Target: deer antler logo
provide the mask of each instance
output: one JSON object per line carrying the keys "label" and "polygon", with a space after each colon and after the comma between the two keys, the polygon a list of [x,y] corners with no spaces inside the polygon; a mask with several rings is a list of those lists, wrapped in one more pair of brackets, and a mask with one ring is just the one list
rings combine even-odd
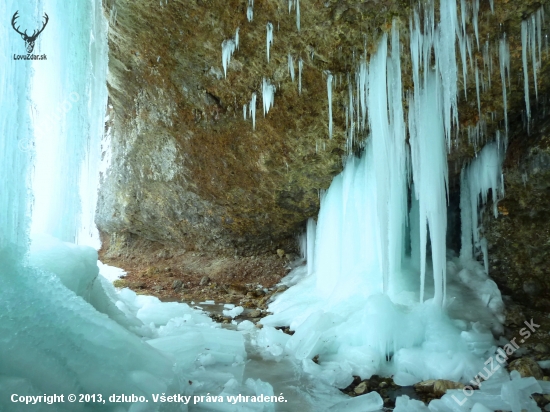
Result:
{"label": "deer antler logo", "polygon": [[39,31],[35,30],[31,36],[28,35],[26,29],[23,33],[19,29],[20,26],[16,27],[16,21],[19,16],[17,10],[12,18],[12,26],[16,32],[20,34],[22,38],[25,42],[27,53],[32,53],[34,48],[36,39],[42,32],[46,26],[49,20],[48,14],[44,13],[44,18],[45,20],[43,26]]}

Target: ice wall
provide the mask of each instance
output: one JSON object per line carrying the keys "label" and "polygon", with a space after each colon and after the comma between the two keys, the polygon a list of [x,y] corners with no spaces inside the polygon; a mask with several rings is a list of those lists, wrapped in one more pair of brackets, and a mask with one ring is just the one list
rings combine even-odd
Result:
{"label": "ice wall", "polygon": [[[28,179],[27,174],[29,163],[33,148],[32,125],[27,104],[30,93],[30,81],[31,63],[27,61],[16,61],[11,58],[15,54],[25,54],[24,43],[8,23],[0,26],[0,45],[4,52],[0,54],[0,65],[1,69],[0,84],[0,138],[0,194],[0,251],[8,248],[19,249],[19,253],[24,250],[28,241],[26,231],[29,223],[27,218],[30,204],[26,187]],[[38,14],[30,4],[21,4],[15,1],[9,0],[0,3],[0,11],[3,16],[12,16],[17,9],[21,16],[31,16],[35,18]],[[25,22],[34,20],[29,18]]]}
{"label": "ice wall", "polygon": [[[106,80],[107,64],[107,24],[102,15],[101,4],[91,1],[80,3],[62,3],[52,0],[43,0],[39,8],[49,14],[51,20],[40,38],[40,50],[48,56],[47,60],[35,61],[32,65],[34,73],[32,80],[32,97],[34,106],[33,121],[35,132],[34,170],[32,187],[33,201],[32,233],[47,233],[63,241],[76,242],[99,248],[99,237],[94,222],[99,176],[100,152],[107,98]],[[69,30],[74,30],[78,35],[67,35]]]}

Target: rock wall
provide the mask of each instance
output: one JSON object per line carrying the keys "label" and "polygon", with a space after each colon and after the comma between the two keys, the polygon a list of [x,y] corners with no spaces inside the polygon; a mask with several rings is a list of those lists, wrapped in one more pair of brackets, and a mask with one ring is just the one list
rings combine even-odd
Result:
{"label": "rock wall", "polygon": [[[340,171],[347,151],[345,107],[348,103],[349,80],[353,83],[354,69],[363,53],[372,54],[381,35],[390,30],[394,19],[401,33],[405,91],[411,88],[410,67],[408,56],[408,30],[413,2],[394,0],[353,1],[349,0],[300,0],[300,32],[296,22],[296,1],[290,13],[288,0],[254,0],[252,22],[247,21],[247,0],[162,0],[158,3],[144,0],[104,0],[104,9],[110,20],[109,127],[112,140],[111,168],[103,178],[96,220],[108,250],[112,251],[136,238],[188,250],[207,250],[215,253],[254,255],[279,248],[294,249],[294,239],[308,217],[317,215],[320,191],[327,188],[333,176]],[[463,85],[459,62],[459,95],[461,131],[449,156],[452,192],[456,190],[460,169],[484,143],[469,140],[467,130],[482,121],[485,139],[492,140],[494,129],[503,129],[503,104],[498,55],[498,43],[505,33],[511,49],[511,83],[508,89],[509,118],[518,120],[525,107],[522,76],[520,24],[546,2],[494,0],[494,14],[488,1],[480,1],[477,47],[472,21],[473,9],[468,1],[468,32],[472,39],[472,65],[468,59],[468,82]],[[520,169],[507,161],[507,200],[501,206],[513,210],[523,186]],[[493,250],[500,247],[504,237],[520,235],[500,220],[490,227]],[[231,58],[225,77],[222,65],[222,42],[233,37],[239,28],[239,47]],[[273,108],[263,117],[261,87],[263,77],[270,80],[276,88]],[[329,139],[326,70],[334,75],[333,107],[334,133]],[[547,91],[548,61],[545,53],[538,74],[538,92],[542,97]],[[249,118],[243,120],[243,105],[249,105],[253,92],[257,94],[256,129]],[[474,67],[492,83],[481,92],[478,110]],[[273,24],[273,42],[267,63],[266,23]],[[293,56],[297,75],[293,83],[288,70],[288,53]],[[302,91],[298,91],[298,58],[303,60]],[[359,135],[351,151],[358,151],[366,134]],[[531,72],[531,100],[536,106]],[[526,138],[535,145],[536,136]]]}
{"label": "rock wall", "polygon": [[504,178],[506,191],[505,198],[498,203],[499,216],[495,219],[491,213],[487,213],[484,220],[484,233],[489,242],[490,274],[497,282],[503,294],[511,295],[516,302],[545,311],[550,310],[550,118],[545,114],[546,110],[541,110],[536,129],[529,134],[519,126],[512,140],[504,166]]}

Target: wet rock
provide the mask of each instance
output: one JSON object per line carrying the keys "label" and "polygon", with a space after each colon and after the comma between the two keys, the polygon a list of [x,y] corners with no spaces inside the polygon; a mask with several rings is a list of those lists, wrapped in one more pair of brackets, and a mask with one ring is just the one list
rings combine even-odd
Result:
{"label": "wet rock", "polygon": [[255,310],[251,310],[248,315],[252,318],[257,318],[261,316],[261,311],[257,309],[253,309]]}
{"label": "wet rock", "polygon": [[461,383],[448,380],[432,380],[434,379],[420,382],[414,385],[415,390],[419,392],[427,393],[432,394],[437,397],[441,397],[445,394],[447,390],[452,389],[461,389],[465,386]]}
{"label": "wet rock", "polygon": [[520,358],[515,360],[511,362],[508,368],[510,371],[515,370],[519,372],[522,377],[534,377],[538,380],[543,380],[543,374],[542,370],[536,361],[527,357],[523,357],[525,358]]}
{"label": "wet rock", "polygon": [[360,383],[355,387],[354,392],[358,395],[364,394],[364,393],[368,391],[368,386],[366,381],[364,381]]}

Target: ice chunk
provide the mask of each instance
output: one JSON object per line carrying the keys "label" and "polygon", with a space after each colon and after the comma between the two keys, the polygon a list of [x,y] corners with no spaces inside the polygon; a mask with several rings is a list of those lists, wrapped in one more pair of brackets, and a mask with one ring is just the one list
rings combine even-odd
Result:
{"label": "ice chunk", "polygon": [[488,408],[480,403],[475,403],[471,410],[471,412],[494,412],[493,410]]}
{"label": "ice chunk", "polygon": [[360,412],[369,412],[380,411],[383,407],[383,401],[380,395],[376,392],[369,392],[369,393],[344,401],[338,403],[334,405],[327,410],[332,411]]}
{"label": "ice chunk", "polygon": [[392,410],[395,412],[429,412],[428,406],[427,408],[424,403],[420,401],[410,399],[407,395],[403,395],[396,398],[395,403],[395,408]]}
{"label": "ice chunk", "polygon": [[237,327],[237,330],[242,331],[250,331],[254,329],[255,327],[254,323],[248,320],[243,320],[245,321],[240,322]]}
{"label": "ice chunk", "polygon": [[269,326],[264,326],[259,332],[256,339],[257,345],[262,351],[262,356],[266,359],[272,359],[277,361],[281,361],[286,346],[290,338],[291,337],[281,331]]}
{"label": "ice chunk", "polygon": [[223,310],[223,315],[229,317],[234,318],[240,315],[244,310],[242,306],[238,306],[231,309]]}

